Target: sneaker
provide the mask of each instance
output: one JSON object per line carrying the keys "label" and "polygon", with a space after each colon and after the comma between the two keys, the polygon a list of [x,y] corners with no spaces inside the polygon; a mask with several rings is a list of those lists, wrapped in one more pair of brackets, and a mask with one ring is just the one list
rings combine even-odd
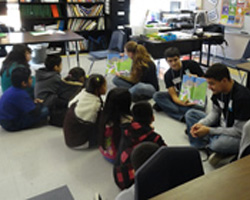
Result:
{"label": "sneaker", "polygon": [[153,106],[154,107],[152,108],[158,112],[162,111],[162,109],[156,102]]}
{"label": "sneaker", "polygon": [[102,198],[100,194],[99,193],[95,193],[94,200],[102,200]]}
{"label": "sneaker", "polygon": [[208,161],[211,165],[215,167],[216,166],[224,159],[228,157],[228,155],[218,153],[214,152],[209,156]]}

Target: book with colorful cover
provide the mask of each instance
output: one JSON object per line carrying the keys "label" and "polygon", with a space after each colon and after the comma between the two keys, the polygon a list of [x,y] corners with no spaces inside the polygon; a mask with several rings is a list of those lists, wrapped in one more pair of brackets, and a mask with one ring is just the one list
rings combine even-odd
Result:
{"label": "book with colorful cover", "polygon": [[121,74],[122,75],[126,76],[130,74],[130,72],[132,64],[132,60],[127,56],[120,56],[120,53],[109,53],[107,57],[107,61],[106,74],[115,74],[117,72]]}
{"label": "book with colorful cover", "polygon": [[187,101],[194,103],[198,106],[203,107],[205,107],[206,103],[207,84],[206,79],[204,78],[191,76],[187,75],[183,75],[181,90],[179,96],[180,100],[185,101],[189,100]]}

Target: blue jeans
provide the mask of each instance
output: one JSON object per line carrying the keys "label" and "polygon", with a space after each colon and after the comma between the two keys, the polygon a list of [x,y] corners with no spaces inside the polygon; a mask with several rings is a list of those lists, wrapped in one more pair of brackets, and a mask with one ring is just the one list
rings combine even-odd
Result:
{"label": "blue jeans", "polygon": [[146,83],[144,83],[140,82],[134,85],[134,84],[127,82],[129,81],[123,80],[123,79],[116,76],[115,76],[112,81],[117,87],[121,87],[129,89],[130,94],[131,92],[132,99],[142,96],[149,97],[147,98],[152,98],[154,93],[156,92],[156,91],[153,85]]}
{"label": "blue jeans", "polygon": [[167,92],[156,92],[153,96],[153,98],[156,103],[166,114],[175,119],[181,121],[186,112],[190,109],[192,108],[190,107],[182,106],[175,103],[173,101],[169,93]]}
{"label": "blue jeans", "polygon": [[205,148],[207,147],[213,151],[218,153],[225,154],[237,154],[239,150],[240,138],[235,137],[226,135],[224,134],[217,135],[213,135],[209,134],[203,137],[197,138],[192,137],[190,133],[190,131],[191,127],[201,119],[206,117],[205,113],[201,111],[193,109],[190,109],[185,115],[186,122],[187,126],[187,131],[189,139],[191,145],[199,149]]}
{"label": "blue jeans", "polygon": [[40,111],[40,115],[36,116],[35,116],[31,114],[27,113],[21,116],[20,119],[10,120],[1,120],[0,123],[3,128],[8,131],[17,131],[29,128],[41,121],[46,119],[49,113],[49,111],[47,107],[43,106]]}

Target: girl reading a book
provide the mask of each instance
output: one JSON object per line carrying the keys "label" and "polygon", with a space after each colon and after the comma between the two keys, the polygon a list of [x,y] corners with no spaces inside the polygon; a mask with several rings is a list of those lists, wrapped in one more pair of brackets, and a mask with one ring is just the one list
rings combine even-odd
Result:
{"label": "girl reading a book", "polygon": [[130,93],[132,97],[132,101],[138,101],[152,98],[153,94],[157,91],[159,90],[158,80],[156,74],[156,67],[151,57],[144,46],[137,43],[133,41],[130,41],[125,44],[125,46],[124,50],[128,57],[132,59],[132,67],[129,76],[123,76],[117,72],[116,75],[113,79],[113,83],[118,87],[128,88]]}
{"label": "girl reading a book", "polygon": [[113,163],[116,157],[117,152],[120,141],[121,135],[121,125],[132,122],[132,118],[130,113],[131,99],[131,95],[127,89],[123,88],[114,88],[108,93],[100,121],[101,122],[100,127],[100,146],[99,148],[101,152],[105,159],[112,163]]}

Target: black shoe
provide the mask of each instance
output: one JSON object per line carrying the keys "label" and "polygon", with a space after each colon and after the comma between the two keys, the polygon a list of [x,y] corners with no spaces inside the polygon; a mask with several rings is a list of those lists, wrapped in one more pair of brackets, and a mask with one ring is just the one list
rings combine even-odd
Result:
{"label": "black shoe", "polygon": [[181,122],[186,123],[185,116],[183,116],[180,120]]}
{"label": "black shoe", "polygon": [[152,108],[158,112],[162,111],[162,109],[156,102],[153,106],[154,107]]}

